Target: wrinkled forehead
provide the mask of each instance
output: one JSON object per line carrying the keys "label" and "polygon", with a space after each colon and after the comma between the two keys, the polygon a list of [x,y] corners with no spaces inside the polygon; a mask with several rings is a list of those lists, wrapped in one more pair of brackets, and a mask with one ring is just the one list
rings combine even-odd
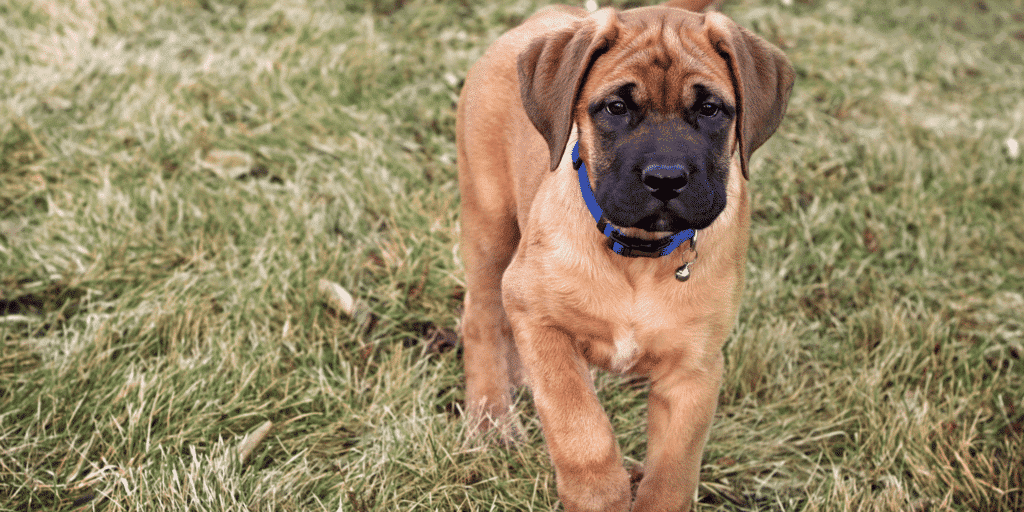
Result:
{"label": "wrinkled forehead", "polygon": [[706,34],[703,15],[674,9],[650,8],[620,13],[617,36],[610,49],[596,59],[591,69],[581,98],[588,104],[629,87],[631,96],[641,106],[662,113],[682,112],[709,93],[734,106],[734,96],[728,66],[724,59],[715,51]]}

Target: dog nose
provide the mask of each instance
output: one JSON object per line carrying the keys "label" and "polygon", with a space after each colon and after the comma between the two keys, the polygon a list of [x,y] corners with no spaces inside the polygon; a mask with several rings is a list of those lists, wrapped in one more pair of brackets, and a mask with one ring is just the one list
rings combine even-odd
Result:
{"label": "dog nose", "polygon": [[666,202],[678,196],[686,185],[688,181],[686,169],[684,166],[676,165],[651,165],[642,170],[642,181],[647,189],[651,192],[654,197],[662,201]]}

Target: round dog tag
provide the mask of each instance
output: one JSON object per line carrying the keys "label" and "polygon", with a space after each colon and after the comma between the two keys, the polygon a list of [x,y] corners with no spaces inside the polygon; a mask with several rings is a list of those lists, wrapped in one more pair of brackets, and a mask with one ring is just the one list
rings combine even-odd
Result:
{"label": "round dog tag", "polygon": [[675,275],[676,280],[680,282],[684,282],[688,280],[690,276],[689,263],[687,263],[680,267],[676,270]]}

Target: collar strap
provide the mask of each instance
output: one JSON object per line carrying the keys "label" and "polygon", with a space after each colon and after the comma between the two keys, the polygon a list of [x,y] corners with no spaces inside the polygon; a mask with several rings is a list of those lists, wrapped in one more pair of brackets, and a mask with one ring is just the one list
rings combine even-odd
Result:
{"label": "collar strap", "polygon": [[579,182],[582,195],[588,209],[597,224],[597,228],[608,238],[608,247],[616,253],[628,257],[657,257],[669,255],[684,242],[693,238],[695,234],[695,229],[688,229],[660,239],[648,240],[627,236],[612,226],[603,215],[603,210],[598,204],[590,184],[585,165],[579,155],[579,142],[577,141],[572,151],[572,159],[574,168],[578,171]]}

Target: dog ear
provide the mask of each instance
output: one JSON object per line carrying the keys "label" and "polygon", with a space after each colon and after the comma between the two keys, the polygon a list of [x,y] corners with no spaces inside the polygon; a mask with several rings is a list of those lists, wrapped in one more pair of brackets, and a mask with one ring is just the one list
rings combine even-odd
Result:
{"label": "dog ear", "polygon": [[788,59],[781,50],[719,13],[707,13],[705,21],[709,40],[728,64],[737,104],[736,133],[739,146],[742,172],[745,178],[749,179],[748,163],[751,153],[761,146],[777,129],[785,113],[794,80],[794,71]]}
{"label": "dog ear", "polygon": [[573,110],[581,87],[592,62],[603,50],[607,49],[617,34],[617,17],[612,9],[602,9],[589,17],[582,19],[569,28],[544,35],[534,40],[518,57],[518,72],[522,104],[530,120],[547,142],[551,154],[550,170],[557,168],[569,138],[573,122]]}

